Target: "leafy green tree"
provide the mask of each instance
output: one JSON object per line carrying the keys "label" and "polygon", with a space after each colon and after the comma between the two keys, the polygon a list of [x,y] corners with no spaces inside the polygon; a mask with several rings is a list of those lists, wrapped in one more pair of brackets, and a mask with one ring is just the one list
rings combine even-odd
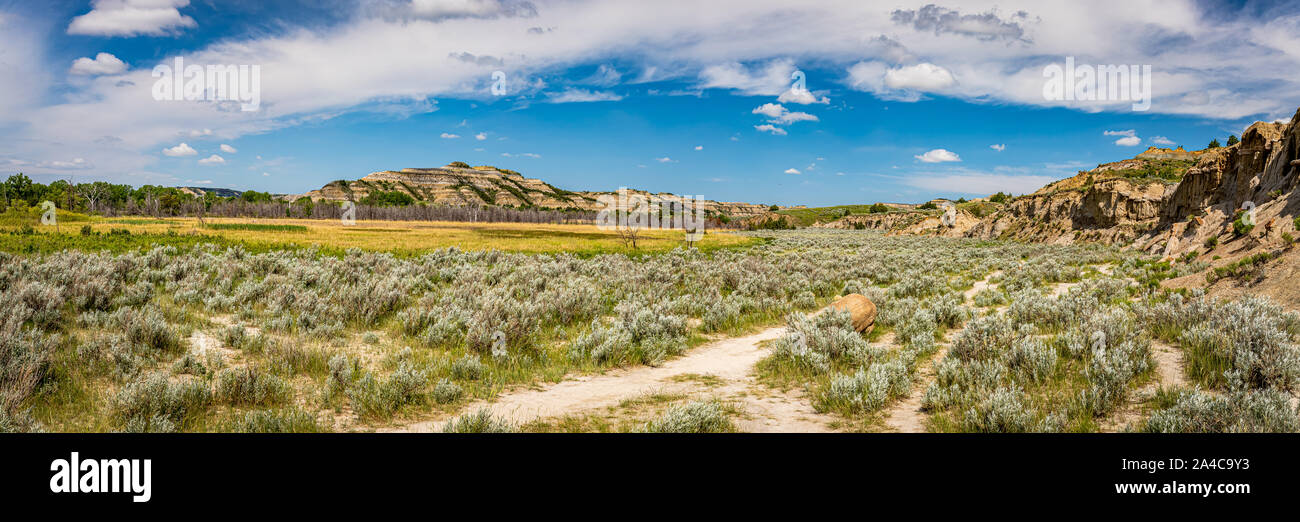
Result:
{"label": "leafy green tree", "polygon": [[1207,149],[1211,149],[1220,148],[1221,146],[1220,142],[1216,139],[1212,139],[1212,140],[1207,147]]}
{"label": "leafy green tree", "polygon": [[264,203],[273,201],[270,193],[265,192],[251,191],[252,190],[241,193],[240,198],[243,201],[249,203]]}
{"label": "leafy green tree", "polygon": [[9,177],[4,183],[4,190],[6,206],[12,205],[13,200],[23,200],[29,207],[33,204],[27,199],[32,195],[33,189],[33,184],[30,178],[26,177],[23,173],[17,173]]}
{"label": "leafy green tree", "polygon": [[413,204],[414,200],[409,194],[399,191],[373,191],[360,201],[360,204],[372,206],[408,206]]}
{"label": "leafy green tree", "polygon": [[1230,135],[1227,140],[1227,146],[1231,146],[1236,144],[1239,143],[1239,140],[1235,134],[1234,135]]}

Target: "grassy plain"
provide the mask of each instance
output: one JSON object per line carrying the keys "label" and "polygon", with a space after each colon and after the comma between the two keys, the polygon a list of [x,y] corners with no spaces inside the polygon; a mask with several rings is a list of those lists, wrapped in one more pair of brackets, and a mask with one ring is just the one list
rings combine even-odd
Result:
{"label": "grassy plain", "polygon": [[[856,215],[864,215],[871,214],[879,208],[872,205],[842,205],[838,206],[783,209],[776,213],[795,217],[798,226],[805,227],[818,223],[825,223],[833,221],[849,214]],[[887,212],[902,212],[905,210],[890,208]]]}
{"label": "grassy plain", "polygon": [[[353,226],[331,220],[285,219],[209,218],[201,225],[196,218],[105,218],[59,213],[60,226],[42,225],[37,214],[26,216],[5,215],[0,221],[0,230],[14,231],[27,224],[38,234],[31,236],[10,236],[1,241],[0,250],[14,252],[50,252],[66,248],[120,251],[162,244],[184,245],[195,241],[240,244],[255,252],[284,248],[317,247],[325,252],[340,252],[351,248],[409,256],[449,247],[469,251],[497,249],[504,252],[531,253],[569,252],[582,256],[616,253],[637,254],[666,252],[683,245],[683,232],[675,230],[641,231],[635,250],[624,243],[616,231],[601,229],[593,225],[565,225],[520,223],[479,223],[411,221],[357,221]],[[747,246],[756,243],[756,239],[724,233],[708,233],[696,246],[703,251]],[[90,225],[91,237],[80,236],[81,226]],[[49,233],[58,231],[63,237]]]}

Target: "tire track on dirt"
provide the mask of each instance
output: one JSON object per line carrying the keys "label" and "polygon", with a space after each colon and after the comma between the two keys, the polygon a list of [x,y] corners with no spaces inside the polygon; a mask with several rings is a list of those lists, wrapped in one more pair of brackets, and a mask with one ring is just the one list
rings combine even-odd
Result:
{"label": "tire track on dirt", "polygon": [[[809,432],[830,431],[827,425],[836,419],[815,412],[799,394],[758,388],[752,373],[754,365],[770,354],[770,349],[760,344],[784,336],[786,327],[770,327],[756,334],[718,340],[694,349],[657,367],[638,367],[614,370],[598,375],[583,376],[544,386],[540,389],[522,390],[504,393],[492,402],[481,401],[468,405],[462,412],[472,412],[484,407],[495,416],[517,424],[538,420],[598,411],[647,394],[694,390],[694,386],[679,377],[694,375],[712,376],[722,382],[709,390],[709,394],[740,407],[745,417],[734,421],[742,431],[778,432]],[[450,418],[415,423],[377,430],[383,432],[439,432]]]}

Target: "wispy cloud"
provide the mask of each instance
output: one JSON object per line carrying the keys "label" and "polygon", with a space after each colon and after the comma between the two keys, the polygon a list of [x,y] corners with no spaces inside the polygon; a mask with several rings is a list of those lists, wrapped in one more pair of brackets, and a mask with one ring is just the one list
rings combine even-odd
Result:
{"label": "wispy cloud", "polygon": [[551,103],[571,103],[594,102],[605,102],[622,100],[623,96],[607,91],[591,91],[582,89],[570,88],[558,93],[552,93],[548,94],[548,101]]}

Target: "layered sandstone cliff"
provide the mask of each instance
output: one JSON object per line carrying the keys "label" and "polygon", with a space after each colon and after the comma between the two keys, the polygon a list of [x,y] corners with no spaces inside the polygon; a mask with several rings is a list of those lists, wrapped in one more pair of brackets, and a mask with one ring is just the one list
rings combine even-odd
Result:
{"label": "layered sandstone cliff", "polygon": [[[417,202],[457,206],[482,205],[596,211],[603,210],[602,196],[617,196],[616,192],[572,191],[560,189],[540,179],[528,178],[517,172],[489,166],[472,167],[454,163],[443,167],[431,168],[409,168],[398,171],[374,172],[358,180],[339,180],[304,194],[284,196],[287,201],[307,197],[315,201],[361,201],[378,192],[397,192],[408,195]],[[743,219],[768,212],[768,206],[748,203],[701,200],[697,203],[708,215]],[[652,203],[661,205],[683,201],[683,196],[628,189],[627,194],[644,198]]]}

